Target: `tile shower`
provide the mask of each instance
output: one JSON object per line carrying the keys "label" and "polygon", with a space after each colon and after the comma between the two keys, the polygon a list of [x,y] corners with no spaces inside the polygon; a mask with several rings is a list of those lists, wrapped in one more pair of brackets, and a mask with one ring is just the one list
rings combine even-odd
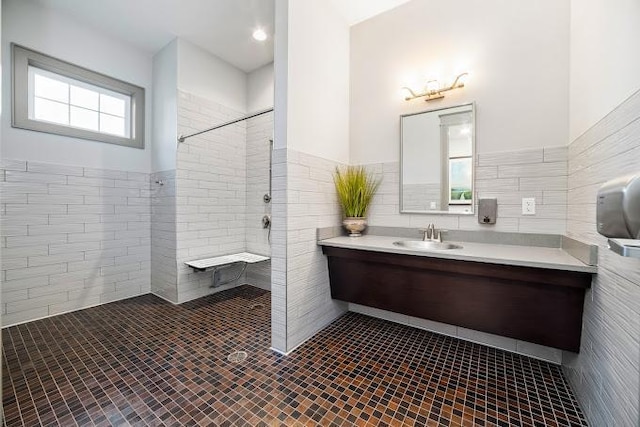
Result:
{"label": "tile shower", "polygon": [[[269,114],[187,142],[179,146],[176,169],[148,174],[127,171],[95,169],[47,163],[4,159],[0,169],[2,173],[2,229],[3,249],[1,266],[3,279],[2,319],[6,326],[152,292],[177,304],[210,293],[211,273],[195,273],[182,263],[186,260],[249,250],[269,256],[269,230],[262,228],[261,217],[270,213],[270,207],[261,197],[269,191],[269,158],[273,119]],[[185,93],[179,93],[179,131],[186,133],[243,114],[202,98]],[[250,279],[260,287],[270,289],[270,263],[262,263],[248,269],[240,282]]]}
{"label": "tile shower", "polygon": [[[263,196],[269,192],[269,161],[273,122],[272,113],[261,116],[192,138],[178,145],[176,169],[153,174],[152,185],[152,241],[157,242],[152,248],[152,259],[158,267],[157,281],[153,281],[153,287],[158,289],[158,294],[173,302],[180,303],[201,297],[211,292],[211,273],[199,273],[184,265],[184,261],[246,251],[266,255],[270,255],[269,230],[262,227],[262,216],[270,214],[270,204],[263,201]],[[180,90],[178,96],[178,134],[188,134],[242,116],[242,112],[233,110],[215,102]],[[249,266],[239,281],[250,281],[265,289],[270,289],[270,262]],[[226,289],[236,284],[222,285],[219,290]]]}

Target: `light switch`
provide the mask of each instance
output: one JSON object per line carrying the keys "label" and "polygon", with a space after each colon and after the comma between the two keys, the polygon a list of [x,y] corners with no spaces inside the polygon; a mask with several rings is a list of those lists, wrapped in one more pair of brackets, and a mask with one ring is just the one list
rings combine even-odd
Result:
{"label": "light switch", "polygon": [[432,201],[430,203],[430,208],[431,210],[435,210],[437,207],[437,206],[436,202]]}
{"label": "light switch", "polygon": [[535,215],[535,198],[522,198],[522,215]]}

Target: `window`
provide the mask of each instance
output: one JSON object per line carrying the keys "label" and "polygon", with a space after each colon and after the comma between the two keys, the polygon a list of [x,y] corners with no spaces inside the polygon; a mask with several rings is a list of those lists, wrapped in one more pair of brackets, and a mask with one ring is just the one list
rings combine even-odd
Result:
{"label": "window", "polygon": [[144,89],[16,45],[12,45],[13,59],[13,97],[12,126],[20,128],[144,149]]}
{"label": "window", "polygon": [[446,154],[444,169],[447,174],[445,180],[448,186],[448,205],[473,205],[473,143],[472,128],[473,118],[470,112],[464,111],[440,116],[441,128],[441,138],[443,150]]}

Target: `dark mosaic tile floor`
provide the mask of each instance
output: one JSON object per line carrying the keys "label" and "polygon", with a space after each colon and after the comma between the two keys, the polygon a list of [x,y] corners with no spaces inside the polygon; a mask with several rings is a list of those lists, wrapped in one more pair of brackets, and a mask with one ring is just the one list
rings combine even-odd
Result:
{"label": "dark mosaic tile floor", "polygon": [[[343,316],[287,358],[270,352],[270,293],[246,286],[177,306],[148,295],[5,329],[3,333],[3,392],[6,425],[125,425],[310,426],[314,425],[545,426],[586,425],[559,367],[532,359],[352,313]],[[236,349],[247,351],[248,359],[242,363],[229,363],[225,357]]]}

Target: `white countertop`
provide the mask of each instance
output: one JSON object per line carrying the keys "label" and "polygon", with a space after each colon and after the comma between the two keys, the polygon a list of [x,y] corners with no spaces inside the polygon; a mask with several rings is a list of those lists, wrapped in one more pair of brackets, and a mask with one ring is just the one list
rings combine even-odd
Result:
{"label": "white countertop", "polygon": [[342,236],[318,241],[319,245],[324,246],[380,252],[411,255],[445,259],[460,260],[497,264],[531,267],[580,272],[597,273],[597,266],[591,266],[583,263],[560,248],[537,247],[461,242],[450,242],[464,246],[460,249],[455,249],[439,251],[430,251],[414,250],[396,246],[392,242],[404,240],[413,240],[408,238],[366,235],[361,237],[354,237]]}

